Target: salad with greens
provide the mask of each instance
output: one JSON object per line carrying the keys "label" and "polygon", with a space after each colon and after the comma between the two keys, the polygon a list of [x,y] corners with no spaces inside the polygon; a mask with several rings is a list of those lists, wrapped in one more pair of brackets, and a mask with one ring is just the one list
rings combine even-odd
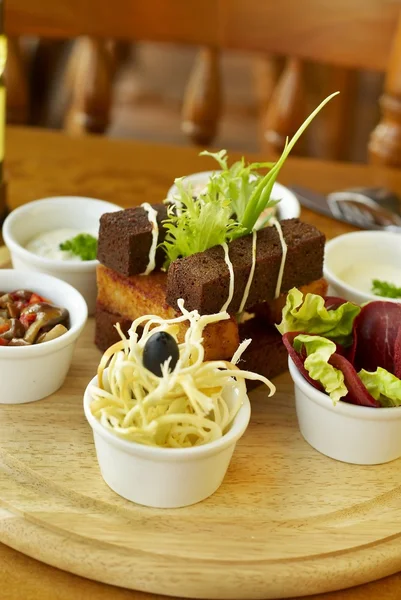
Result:
{"label": "salad with greens", "polygon": [[373,408],[401,406],[401,304],[384,301],[373,301],[361,306],[336,297],[323,297],[309,293],[305,296],[294,287],[288,294],[285,306],[282,313],[282,321],[277,327],[283,337],[283,341],[292,360],[300,372],[311,385],[329,395],[335,405],[340,400],[354,404]]}
{"label": "salad with greens", "polygon": [[[185,178],[176,179],[175,183],[178,191],[173,198],[166,201],[168,208],[168,217],[163,226],[167,232],[163,245],[167,258],[165,267],[178,258],[204,251],[214,246],[228,243],[266,225],[273,214],[267,210],[274,207],[278,201],[271,198],[273,186],[281,169],[292,149],[304,131],[319,112],[339,91],[327,97],[311,114],[300,127],[291,140],[287,140],[281,156],[276,162],[262,162],[246,164],[244,158],[229,166],[226,150],[215,153],[201,152],[201,156],[209,156],[216,160],[220,169],[211,177],[203,190],[195,198],[191,185],[184,183]],[[261,175],[259,169],[267,169],[267,174]]]}

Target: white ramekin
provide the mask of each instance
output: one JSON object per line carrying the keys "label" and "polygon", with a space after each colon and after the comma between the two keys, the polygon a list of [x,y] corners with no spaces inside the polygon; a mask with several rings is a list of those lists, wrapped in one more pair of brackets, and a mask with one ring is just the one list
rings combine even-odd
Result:
{"label": "white ramekin", "polygon": [[[284,186],[278,183],[275,183],[272,191],[272,197],[276,199],[281,199],[277,207],[280,220],[286,219],[297,218],[300,216],[300,205],[296,196],[293,192]],[[217,170],[213,171],[206,171],[190,174],[185,177],[185,181],[197,186],[200,185],[206,185],[211,176],[220,171]],[[167,198],[171,199],[177,191],[177,187],[174,183],[167,192]]]}
{"label": "white ramekin", "polygon": [[34,237],[44,232],[60,228],[72,228],[89,232],[98,231],[100,217],[105,213],[121,210],[121,207],[111,203],[96,199],[81,197],[64,196],[42,199],[28,203],[12,211],[6,219],[3,226],[3,235],[4,241],[10,252],[13,266],[16,270],[26,270],[46,273],[65,281],[77,289],[84,297],[88,305],[89,314],[94,314],[97,292],[96,287],[96,272],[97,260],[74,262],[55,260],[38,256],[25,249],[26,244]]}
{"label": "white ramekin", "polygon": [[401,407],[385,408],[372,408],[354,405],[340,401],[334,406],[329,396],[313,387],[298,370],[289,357],[289,371],[294,382],[296,409],[299,427],[304,439],[314,448],[326,456],[343,462],[362,465],[370,465],[386,463],[401,457]]}
{"label": "white ramekin", "polygon": [[374,265],[385,265],[395,267],[401,271],[401,237],[398,233],[382,231],[358,231],[344,234],[336,237],[326,243],[324,265],[324,276],[328,281],[330,294],[339,296],[347,300],[360,304],[374,300],[382,300],[400,302],[400,299],[395,299],[380,297],[359,288],[343,280],[342,275],[345,269],[353,265],[364,264],[371,269],[372,278],[387,279],[379,270],[375,269]]}
{"label": "white ramekin", "polygon": [[26,289],[45,297],[55,305],[66,308],[69,312],[70,318],[70,326],[68,332],[56,339],[41,344],[24,347],[14,347],[0,346],[0,404],[18,404],[36,401],[48,396],[58,390],[62,385],[69,370],[76,341],[82,331],[87,319],[87,306],[85,300],[77,290],[65,282],[45,274],[12,270],[0,270],[0,289],[3,293],[21,289]]}
{"label": "white ramekin", "polygon": [[[91,386],[97,385],[97,377],[93,377],[84,394],[84,409],[87,420],[92,428],[98,461],[102,476],[107,485],[115,492],[128,500],[145,506],[159,508],[176,508],[190,505],[202,501],[211,495],[220,487],[228,468],[237,442],[245,432],[250,418],[250,403],[246,393],[242,399],[242,405],[230,429],[221,439],[206,445],[182,449],[170,449],[147,446],[121,439],[103,427],[90,411],[90,405],[92,401]],[[235,384],[224,392],[227,403],[231,403],[240,392]]]}

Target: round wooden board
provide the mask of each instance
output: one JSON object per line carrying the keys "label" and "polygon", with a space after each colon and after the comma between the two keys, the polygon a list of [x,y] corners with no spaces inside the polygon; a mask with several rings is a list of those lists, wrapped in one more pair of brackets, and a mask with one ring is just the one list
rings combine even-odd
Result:
{"label": "round wooden board", "polygon": [[54,396],[34,404],[0,407],[0,541],[35,558],[68,571],[106,583],[154,593],[199,598],[280,598],[310,594],[339,589],[379,578],[401,569],[401,461],[375,467],[359,467],[336,462],[317,453],[302,439],[297,427],[292,389],[288,375],[277,379],[278,393],[270,400],[263,391],[256,391],[251,395],[253,412],[250,427],[237,447],[230,469],[220,490],[211,498],[195,506],[173,510],[147,509],[127,502],[112,492],[102,480],[96,460],[91,431],[84,418],[82,407],[82,392],[96,369],[100,354],[93,345],[93,322],[89,322],[76,350],[73,366],[64,387]]}

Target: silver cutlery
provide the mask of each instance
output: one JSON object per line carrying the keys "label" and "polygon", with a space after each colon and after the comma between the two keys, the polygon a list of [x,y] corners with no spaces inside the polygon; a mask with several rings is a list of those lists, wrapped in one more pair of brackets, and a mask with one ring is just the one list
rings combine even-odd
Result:
{"label": "silver cutlery", "polygon": [[298,186],[293,186],[289,188],[296,194],[301,205],[320,213],[340,221],[345,222],[364,229],[385,230],[401,233],[401,224],[400,199],[394,194],[384,188],[354,188],[331,193],[326,196]]}

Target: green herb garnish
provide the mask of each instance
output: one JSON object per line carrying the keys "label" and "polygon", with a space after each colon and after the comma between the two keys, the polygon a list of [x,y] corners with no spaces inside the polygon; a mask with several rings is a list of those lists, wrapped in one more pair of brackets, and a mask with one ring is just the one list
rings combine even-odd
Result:
{"label": "green herb garnish", "polygon": [[70,239],[63,242],[59,245],[60,249],[64,251],[68,251],[75,255],[80,257],[84,261],[92,260],[96,259],[97,253],[97,241],[96,237],[86,233],[81,233]]}
{"label": "green herb garnish", "polygon": [[180,206],[174,205],[168,208],[169,219],[164,222],[164,227],[167,232],[165,238],[164,246],[168,259],[168,264],[180,257],[190,255],[220,244],[233,237],[235,232],[242,229],[239,223],[233,218],[231,205],[229,199],[223,195],[217,182],[212,178],[209,183],[207,193],[196,199],[193,198],[191,185],[185,186],[181,178],[175,181],[180,194]]}
{"label": "green herb garnish", "polygon": [[[168,210],[168,219],[163,223],[167,233],[163,244],[166,254],[166,262],[165,267],[178,258],[201,252],[213,246],[222,244],[251,233],[254,228],[260,227],[259,218],[265,210],[275,206],[279,202],[270,198],[273,186],[282,167],[291,150],[309,124],[319,112],[339,91],[328,97],[315,109],[298,130],[290,141],[287,140],[281,157],[275,163],[253,163],[246,165],[243,158],[229,167],[226,151],[222,149],[219,153],[201,152],[202,156],[210,156],[217,161],[221,169],[211,177],[204,191],[194,200],[190,187],[183,184],[183,178],[175,180],[178,190]],[[256,171],[262,168],[270,169],[264,176]],[[264,224],[270,217],[266,216]]]}
{"label": "green herb garnish", "polygon": [[375,279],[372,282],[372,287],[371,289],[372,293],[378,296],[390,298],[401,298],[401,287],[397,287],[395,284],[388,282]]}
{"label": "green herb garnish", "polygon": [[[270,169],[274,167],[275,163],[269,162],[264,163],[258,162],[246,165],[244,157],[239,161],[235,162],[231,167],[228,167],[228,158],[226,150],[221,150],[220,152],[214,153],[206,151],[201,152],[199,156],[208,156],[214,158],[218,163],[221,169],[213,178],[217,183],[221,193],[228,198],[231,204],[232,211],[240,223],[243,219],[248,203],[248,202],[262,177],[257,171],[259,169],[266,168]],[[279,201],[270,200],[269,207],[276,205]]]}

